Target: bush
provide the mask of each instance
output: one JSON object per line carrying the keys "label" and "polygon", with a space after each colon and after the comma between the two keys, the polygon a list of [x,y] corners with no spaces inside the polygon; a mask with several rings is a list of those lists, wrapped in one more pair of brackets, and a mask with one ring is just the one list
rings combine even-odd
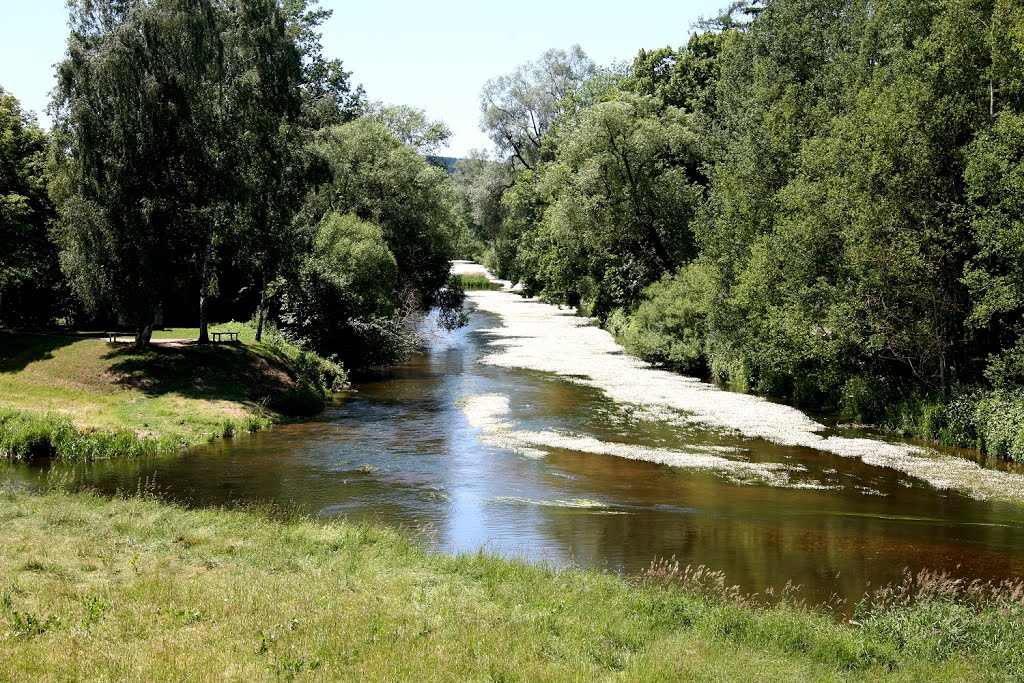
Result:
{"label": "bush", "polygon": [[975,420],[982,447],[989,453],[1024,463],[1024,391],[999,390],[986,394],[975,405]]}
{"label": "bush", "polygon": [[715,279],[711,270],[700,264],[692,264],[677,272],[675,276],[664,278],[645,289],[643,300],[629,316],[620,310],[614,312],[607,323],[611,331],[630,352],[652,363],[689,374],[706,374],[708,366],[705,350],[705,322],[713,303]]}
{"label": "bush", "polygon": [[292,416],[310,416],[322,411],[325,406],[328,392],[343,390],[347,384],[347,374],[340,364],[332,360],[325,359],[306,351],[300,351],[292,363],[295,385],[287,392],[271,401],[270,407],[280,413]]}

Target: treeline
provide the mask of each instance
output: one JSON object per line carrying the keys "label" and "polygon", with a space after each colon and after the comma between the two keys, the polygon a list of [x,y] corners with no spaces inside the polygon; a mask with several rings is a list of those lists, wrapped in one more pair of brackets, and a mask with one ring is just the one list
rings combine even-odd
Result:
{"label": "treeline", "polygon": [[449,176],[425,159],[452,135],[448,129],[416,108],[370,102],[338,60],[324,57],[318,29],[331,14],[309,0],[77,0],[71,1],[67,55],[58,66],[51,133],[44,133],[11,94],[0,92],[0,326],[113,325],[118,320],[138,331],[140,344],[149,343],[154,325],[199,326],[199,341],[206,341],[209,319],[254,319],[261,334],[268,321],[313,351],[356,367],[391,363],[404,357],[418,341],[409,320],[436,306],[445,325],[460,323],[462,290],[449,277],[449,263],[465,229]]}
{"label": "treeline", "polygon": [[802,405],[953,443],[979,446],[1024,460],[1024,29],[1024,7],[1014,0],[768,0],[734,3],[723,16],[703,22],[684,48],[640,51],[630,66],[600,69],[578,48],[548,54],[486,84],[482,96],[483,121],[500,155],[476,155],[459,166],[460,195],[474,233],[492,266],[533,294],[569,304],[600,319],[630,350],[655,363],[789,399]]}

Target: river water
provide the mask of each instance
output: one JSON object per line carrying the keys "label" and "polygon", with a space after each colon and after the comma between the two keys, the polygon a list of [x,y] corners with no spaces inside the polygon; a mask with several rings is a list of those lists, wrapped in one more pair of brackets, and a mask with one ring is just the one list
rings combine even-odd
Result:
{"label": "river water", "polygon": [[[906,444],[875,439],[854,458],[843,448],[850,434],[816,428],[815,441],[799,435],[801,415],[782,435],[720,424],[728,419],[708,407],[736,395],[701,385],[668,393],[674,396],[697,390],[713,392],[692,408],[699,420],[638,398],[618,400],[614,391],[575,373],[528,369],[530,362],[500,361],[534,333],[500,312],[516,296],[502,291],[474,294],[469,325],[449,335],[432,335],[428,352],[399,367],[361,379],[316,419],[281,426],[175,456],[134,461],[10,466],[8,474],[20,479],[62,481],[110,492],[145,489],[190,505],[217,505],[240,501],[277,502],[320,516],[386,523],[419,533],[434,548],[447,552],[486,550],[508,556],[636,574],[657,558],[675,557],[683,564],[708,565],[749,593],[796,583],[811,604],[838,596],[854,604],[866,591],[899,578],[903,570],[938,569],[961,577],[997,580],[1024,576],[1024,505],[1018,500],[978,499],[978,488],[953,489],[911,467],[873,459],[871,454]],[[570,335],[543,360],[578,357],[585,343]],[[977,480],[993,480],[1012,494],[1020,474],[981,470]],[[741,421],[756,411],[792,409],[765,403],[737,405]],[[653,393],[659,377],[651,376],[641,394]]]}

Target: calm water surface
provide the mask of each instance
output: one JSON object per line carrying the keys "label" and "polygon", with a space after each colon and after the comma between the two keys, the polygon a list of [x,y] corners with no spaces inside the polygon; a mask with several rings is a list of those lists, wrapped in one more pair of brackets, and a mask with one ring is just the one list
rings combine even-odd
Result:
{"label": "calm water surface", "polygon": [[[491,367],[476,362],[486,353],[487,329],[500,321],[476,312],[468,328],[432,342],[430,352],[388,372],[366,378],[314,421],[286,425],[177,456],[147,460],[9,467],[6,474],[20,479],[61,478],[109,492],[149,487],[171,499],[193,505],[217,505],[234,501],[276,501],[322,516],[377,521],[420,531],[436,549],[460,552],[483,548],[500,554],[635,574],[648,566],[653,558],[675,556],[684,564],[702,564],[725,571],[729,581],[753,592],[792,581],[804,586],[804,597],[815,603],[835,594],[855,603],[867,589],[898,579],[904,568],[944,570],[968,578],[996,579],[1024,577],[1024,505],[973,500],[960,493],[942,491],[895,471],[816,451],[647,421],[606,400],[600,392],[540,373]],[[552,429],[613,441],[668,448],[697,444],[747,448],[750,460],[804,465],[809,475],[838,489],[811,490],[735,484],[716,474],[689,471],[608,456],[557,450],[538,460],[482,443],[459,407],[462,399],[484,393],[509,397],[512,421],[526,430]]]}

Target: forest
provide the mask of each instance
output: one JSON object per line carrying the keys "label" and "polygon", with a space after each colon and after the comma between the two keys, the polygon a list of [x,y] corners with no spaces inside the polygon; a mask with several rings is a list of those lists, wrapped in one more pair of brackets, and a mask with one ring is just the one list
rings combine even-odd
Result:
{"label": "forest", "polygon": [[599,67],[579,46],[553,50],[482,86],[481,123],[495,147],[456,161],[436,156],[452,133],[417,107],[372,102],[339,60],[324,56],[318,29],[331,14],[309,0],[77,0],[69,5],[71,30],[51,106],[54,127],[46,133],[9,92],[0,97],[0,325],[7,328],[128,326],[146,345],[155,325],[198,322],[202,342],[210,320],[252,320],[259,338],[268,325],[305,348],[354,368],[386,365],[406,359],[419,342],[409,321],[437,308],[440,325],[450,329],[464,322],[462,285],[448,274],[451,258],[473,256],[532,296],[574,307],[609,330],[629,351],[655,364],[843,418],[1024,461],[1024,8],[1012,0],[744,0],[699,23],[684,46],[640,50],[631,62]]}
{"label": "forest", "polygon": [[1013,0],[770,0],[734,3],[717,18],[705,19],[683,47],[639,51],[631,63],[599,68],[580,48],[553,50],[486,85],[481,96],[483,123],[498,152],[460,161],[457,178],[468,222],[485,262],[503,277],[523,283],[525,293],[574,307],[601,322],[628,350],[652,363],[786,400],[849,420],[1024,460],[1024,7]]}
{"label": "forest", "polygon": [[463,224],[451,182],[424,157],[451,135],[446,126],[413,107],[370,102],[338,60],[324,57],[318,29],[332,14],[310,2],[174,0],[147,2],[80,0],[69,5],[71,31],[52,102],[53,130],[46,134],[10,93],[0,93],[0,326],[25,329],[56,324],[109,329],[118,324],[136,332],[139,345],[148,344],[155,325],[199,326],[199,341],[207,341],[209,320],[254,320],[259,340],[268,324],[322,357],[336,357],[350,367],[390,364],[406,357],[418,340],[406,320],[437,306],[442,324],[459,324],[462,291],[447,273]]}

